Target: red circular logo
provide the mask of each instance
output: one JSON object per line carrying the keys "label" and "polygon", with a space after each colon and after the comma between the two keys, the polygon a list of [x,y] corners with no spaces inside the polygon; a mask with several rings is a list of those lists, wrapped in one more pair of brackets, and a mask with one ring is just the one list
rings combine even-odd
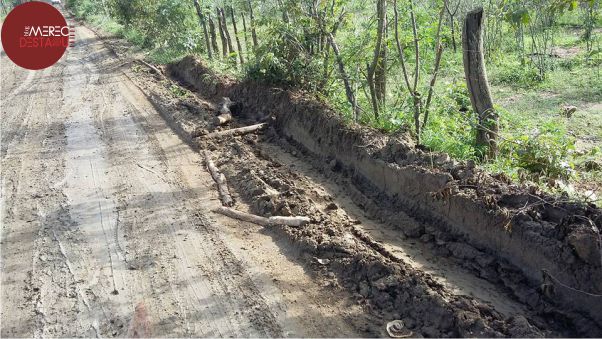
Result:
{"label": "red circular logo", "polygon": [[35,1],[22,4],[14,8],[5,19],[1,32],[1,41],[6,54],[14,63],[21,67],[32,70],[40,70],[53,65],[62,57],[73,38],[73,34],[60,11],[48,3]]}

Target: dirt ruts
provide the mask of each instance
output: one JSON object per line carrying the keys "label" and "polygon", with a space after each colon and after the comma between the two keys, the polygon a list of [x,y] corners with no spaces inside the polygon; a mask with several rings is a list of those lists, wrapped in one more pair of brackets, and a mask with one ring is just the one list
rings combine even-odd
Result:
{"label": "dirt ruts", "polygon": [[[582,280],[584,276],[595,277],[600,271],[595,255],[600,209],[572,204],[509,183],[501,176],[491,177],[470,164],[459,164],[440,154],[420,152],[405,135],[384,136],[375,131],[346,125],[324,105],[303,95],[217,77],[193,58],[186,58],[169,67],[169,72],[185,86],[197,93],[176,97],[169,88],[175,84],[147,87],[147,95],[174,129],[195,148],[212,150],[218,160],[217,164],[227,176],[239,208],[263,215],[309,215],[313,223],[302,229],[278,227],[271,230],[275,235],[283,236],[307,254],[306,262],[330,284],[347,288],[381,320],[402,318],[417,336],[488,336],[595,335],[601,332],[595,318],[596,298],[578,307],[562,299],[574,292],[583,297],[583,292],[567,288],[567,281],[595,296],[596,280]],[[260,121],[272,125],[264,135],[251,135],[207,142],[202,136],[215,128],[210,124],[215,114],[215,105],[225,94],[241,103],[234,111],[238,121],[228,128]],[[434,262],[446,259],[429,270],[394,252],[407,245],[412,247],[414,238],[420,239],[419,249],[431,254]],[[528,240],[536,250],[545,245],[554,245],[534,258],[528,258]],[[374,240],[382,230],[384,234],[398,236],[410,242]],[[491,292],[463,287],[478,285],[483,279],[493,284]],[[580,218],[592,221],[591,233],[577,222]],[[551,209],[563,212],[555,225],[550,218]],[[466,272],[468,282],[454,276],[456,270]],[[533,261],[526,270],[516,258]],[[332,187],[342,195],[325,193],[324,187]],[[343,195],[352,201],[342,209]],[[377,231],[365,225],[375,220]],[[512,255],[511,248],[521,245],[520,251]],[[558,272],[560,263],[565,263],[562,276]],[[534,273],[528,270],[543,263]],[[565,255],[559,263],[558,250]],[[449,270],[441,270],[442,265],[451,265]],[[558,276],[571,278],[562,282]]]}

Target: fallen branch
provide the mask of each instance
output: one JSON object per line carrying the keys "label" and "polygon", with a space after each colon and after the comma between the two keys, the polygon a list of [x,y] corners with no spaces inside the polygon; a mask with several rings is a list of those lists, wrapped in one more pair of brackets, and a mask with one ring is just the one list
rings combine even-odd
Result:
{"label": "fallen branch", "polygon": [[204,153],[205,157],[206,165],[211,174],[212,177],[218,186],[218,189],[221,201],[224,206],[233,206],[234,202],[229,192],[225,176],[221,173],[219,171],[217,167],[213,162],[210,157],[210,152],[206,151]]}
{"label": "fallen branch", "polygon": [[231,121],[232,120],[232,116],[231,113],[227,113],[225,114],[221,114],[215,117],[213,121],[214,125],[219,126],[219,125],[223,125]]}
{"label": "fallen branch", "polygon": [[237,128],[222,131],[210,133],[206,135],[205,134],[205,138],[216,138],[226,136],[241,135],[250,133],[264,128],[267,124],[265,123],[261,123],[259,124],[258,124]]}
{"label": "fallen branch", "polygon": [[224,215],[242,221],[254,223],[262,226],[285,225],[285,226],[298,227],[304,226],[310,222],[310,219],[308,217],[300,216],[293,216],[289,217],[281,216],[273,216],[268,218],[244,212],[239,211],[231,208],[225,207],[219,207],[213,211]]}
{"label": "fallen branch", "polygon": [[161,76],[163,76],[163,74],[161,70],[154,66],[148,63],[141,59],[137,59],[137,61],[148,67],[152,70],[157,74]]}

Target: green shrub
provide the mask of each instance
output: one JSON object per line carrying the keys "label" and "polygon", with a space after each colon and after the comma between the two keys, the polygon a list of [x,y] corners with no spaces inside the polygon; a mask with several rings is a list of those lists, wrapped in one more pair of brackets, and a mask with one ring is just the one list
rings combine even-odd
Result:
{"label": "green shrub", "polygon": [[272,85],[287,87],[292,87],[310,90],[314,90],[320,82],[320,72],[322,63],[320,59],[309,54],[307,49],[304,45],[304,34],[303,30],[287,25],[275,25],[269,27],[269,32],[255,53],[256,57],[249,61],[245,69],[247,77],[256,80]]}
{"label": "green shrub", "polygon": [[500,155],[508,160],[510,166],[521,168],[536,176],[541,176],[551,178],[555,178],[568,179],[574,175],[573,151],[575,150],[575,138],[568,135],[565,129],[554,123],[545,123],[541,128],[537,128],[530,133],[507,137],[500,142]]}
{"label": "green shrub", "polygon": [[514,63],[510,64],[503,64],[496,67],[494,72],[492,72],[491,82],[495,85],[507,85],[515,87],[524,87],[526,88],[531,87],[543,81],[537,68],[533,67],[528,64],[522,65],[519,63]]}

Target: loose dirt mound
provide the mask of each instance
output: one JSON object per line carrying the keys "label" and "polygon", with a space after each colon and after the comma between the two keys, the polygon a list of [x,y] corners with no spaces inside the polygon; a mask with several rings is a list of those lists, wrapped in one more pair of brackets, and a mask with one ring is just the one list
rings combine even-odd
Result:
{"label": "loose dirt mound", "polygon": [[[406,135],[383,135],[373,130],[347,124],[326,105],[301,94],[269,88],[249,82],[238,83],[230,79],[221,80],[194,58],[186,58],[168,68],[171,73],[186,84],[191,85],[209,102],[217,102],[224,95],[243,104],[235,113],[240,122],[268,121],[272,126],[265,137],[250,135],[216,143],[193,138],[213,129],[207,122],[213,115],[210,109],[199,112],[180,103],[168,102],[158,94],[154,100],[175,127],[190,124],[190,119],[197,119],[196,127],[178,128],[193,145],[218,151],[220,166],[243,201],[252,207],[253,212],[267,216],[301,214],[310,216],[313,222],[307,228],[295,229],[280,227],[275,229],[316,258],[329,260],[328,265],[342,285],[355,291],[381,314],[401,318],[427,336],[495,336],[499,335],[530,336],[558,334],[599,335],[602,322],[602,276],[600,246],[601,210],[595,206],[572,203],[566,199],[543,194],[535,189],[514,185],[502,176],[490,176],[469,163],[457,163],[445,155],[422,152]],[[529,307],[528,321],[522,316],[507,318],[473,298],[451,294],[429,276],[408,266],[354,226],[354,222],[329,212],[337,208],[310,191],[312,187],[261,150],[263,142],[271,142],[299,153],[321,171],[334,171],[349,179],[351,196],[370,213],[380,215],[384,222],[395,225],[407,236],[424,239],[446,255],[454,258],[483,278],[509,288],[517,299]],[[404,222],[402,215],[413,215],[419,222]]]}

